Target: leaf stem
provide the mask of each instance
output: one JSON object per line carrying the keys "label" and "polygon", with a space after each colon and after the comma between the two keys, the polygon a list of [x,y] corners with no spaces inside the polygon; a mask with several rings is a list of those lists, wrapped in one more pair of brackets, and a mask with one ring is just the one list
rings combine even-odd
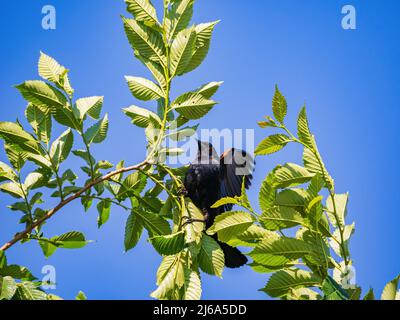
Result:
{"label": "leaf stem", "polygon": [[48,148],[44,150],[45,151],[48,157],[51,164],[51,168],[53,171],[54,172],[60,196],[61,201],[65,200],[64,199],[64,197],[62,187],[63,184],[61,179],[59,175],[59,170],[55,164],[54,164],[53,160],[50,155]]}
{"label": "leaf stem", "polygon": [[23,195],[23,198],[28,210],[28,214],[30,219],[30,224],[32,224],[34,219],[33,217],[32,210],[31,206],[28,200],[28,196],[21,181],[21,174],[18,170],[18,183],[21,191]]}

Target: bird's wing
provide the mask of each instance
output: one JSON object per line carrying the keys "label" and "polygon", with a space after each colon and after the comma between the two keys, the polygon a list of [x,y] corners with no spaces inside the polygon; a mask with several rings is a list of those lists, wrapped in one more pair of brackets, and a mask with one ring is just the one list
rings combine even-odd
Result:
{"label": "bird's wing", "polygon": [[[221,187],[221,198],[228,197],[232,197],[241,196],[242,186],[243,181],[245,178],[245,186],[247,190],[250,187],[253,176],[252,175],[254,171],[255,165],[254,159],[250,155],[244,151],[235,149],[230,149],[223,154],[220,159]],[[226,205],[220,209],[224,211],[229,211],[232,209],[232,205]]]}

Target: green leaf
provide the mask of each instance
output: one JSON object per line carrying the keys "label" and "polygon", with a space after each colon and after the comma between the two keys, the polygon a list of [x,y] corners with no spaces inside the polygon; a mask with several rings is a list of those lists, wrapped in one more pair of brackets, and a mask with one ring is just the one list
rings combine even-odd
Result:
{"label": "green leaf", "polygon": [[196,133],[198,126],[199,125],[192,127],[187,127],[171,133],[167,135],[168,138],[174,141],[181,141],[186,139],[192,136]]}
{"label": "green leaf", "polygon": [[6,164],[0,161],[0,182],[7,181],[12,180],[10,181],[15,181],[17,180],[17,176],[11,167],[10,167]]}
{"label": "green leaf", "polygon": [[67,99],[62,92],[50,85],[42,81],[35,80],[33,81],[27,81],[17,86],[16,87],[27,101],[35,105],[40,106],[46,106],[52,108],[65,108],[67,105]]}
{"label": "green leaf", "polygon": [[381,300],[396,300],[397,291],[399,287],[400,275],[398,276],[387,284],[384,289],[381,296]]}
{"label": "green leaf", "polygon": [[103,142],[106,138],[108,131],[109,125],[108,114],[106,114],[103,119],[98,122],[89,128],[87,130],[84,134],[84,137],[87,143],[90,144],[94,143],[97,144]]}
{"label": "green leaf", "polygon": [[150,241],[158,253],[163,256],[174,255],[182,251],[185,247],[185,236],[183,231],[170,235],[159,236],[151,238]]}
{"label": "green leaf", "polygon": [[314,174],[310,173],[308,170],[303,167],[299,166],[295,164],[288,163],[283,166],[278,168],[275,172],[275,178],[274,180],[276,188],[286,188],[296,186],[308,182],[313,178]]}
{"label": "green leaf", "polygon": [[[342,246],[340,246],[337,242],[332,239],[330,241],[330,245],[337,255],[341,257],[348,256],[349,254],[349,243],[350,237],[354,234],[355,230],[355,225],[354,223],[351,225],[347,225],[343,227],[341,227],[343,231],[343,239]],[[333,235],[336,239],[341,239],[340,230],[338,229],[340,228],[336,229]],[[344,250],[345,252],[342,251]]]}
{"label": "green leaf", "polygon": [[108,221],[109,217],[110,217],[111,207],[111,201],[108,199],[107,199],[100,201],[97,205],[97,209],[99,214],[98,219],[98,226],[99,228]]}
{"label": "green leaf", "polygon": [[159,287],[155,291],[151,293],[151,297],[156,299],[163,300],[171,299],[170,293],[174,291],[175,288],[182,288],[185,283],[185,279],[184,266],[180,258],[174,260],[170,267],[165,270],[164,274],[160,277],[159,282]]}
{"label": "green leaf", "polygon": [[56,60],[42,52],[41,51],[38,66],[38,72],[41,77],[46,80],[56,83],[60,82],[61,79],[64,74],[68,72],[68,70],[64,67],[59,64]]}
{"label": "green leaf", "polygon": [[174,256],[167,256],[163,257],[162,261],[157,271],[157,285],[160,285],[161,283],[177,262],[178,262],[180,255],[176,255]]}
{"label": "green leaf", "polygon": [[[309,149],[308,148],[304,148],[303,159],[304,165],[307,170],[311,173],[318,174],[322,177],[325,182],[327,187],[332,190],[334,186],[334,182],[332,178],[330,176],[320,156],[319,157],[319,153],[315,154]],[[316,147],[314,144],[314,148]]]}
{"label": "green leaf", "polygon": [[298,208],[302,208],[306,205],[308,194],[306,190],[302,189],[284,189],[282,192],[278,193],[275,202],[276,205],[280,206]]}
{"label": "green leaf", "polygon": [[259,193],[259,202],[261,209],[265,212],[274,206],[274,204],[276,197],[276,189],[274,185],[275,174],[275,170],[269,174],[263,182]]}
{"label": "green leaf", "polygon": [[159,24],[157,17],[156,11],[149,0],[125,0],[125,1],[127,5],[127,11],[131,13],[135,18],[135,20],[139,21],[148,22],[152,24]]}
{"label": "green leaf", "polygon": [[363,299],[364,300],[375,300],[374,290],[371,287],[368,292]]}
{"label": "green leaf", "polygon": [[98,169],[102,169],[105,170],[113,168],[114,166],[113,164],[106,160],[102,160],[98,162],[96,166]]}
{"label": "green leaf", "polygon": [[38,241],[43,253],[46,258],[48,258],[53,255],[56,251],[57,249],[57,245],[50,240],[48,239],[42,238],[42,239]]}
{"label": "green leaf", "polygon": [[76,156],[79,157],[85,161],[89,166],[91,162],[92,164],[96,162],[94,158],[85,150],[76,150],[71,152]]}
{"label": "green leaf", "polygon": [[263,140],[257,147],[255,151],[256,155],[267,155],[275,153],[279,151],[285,147],[288,143],[292,141],[292,139],[286,135],[280,134],[275,134],[277,135],[272,135]]}
{"label": "green leaf", "polygon": [[125,31],[128,39],[134,51],[136,51],[142,56],[149,59],[162,65],[167,66],[166,51],[164,43],[162,38],[159,33],[146,26],[143,22],[137,21],[133,19],[127,19],[122,17],[124,24]]}
{"label": "green leaf", "polygon": [[22,169],[26,162],[29,157],[29,153],[24,151],[17,145],[12,145],[8,143],[5,143],[4,148],[8,159],[11,164],[15,170],[19,171]]}
{"label": "green leaf", "polygon": [[92,96],[94,97],[89,97],[78,99],[76,102],[76,107],[79,113],[79,119],[82,120],[84,119],[86,115],[87,115],[96,120],[100,118],[100,114],[103,106],[104,98],[103,96]]}
{"label": "green leaf", "polygon": [[276,240],[280,238],[278,234],[274,232],[267,230],[257,225],[253,224],[245,231],[236,235],[236,236],[226,243],[233,247],[243,246],[250,247],[254,247],[258,245],[262,240],[267,239]]}
{"label": "green leaf", "polygon": [[291,289],[295,289],[303,287],[311,287],[318,286],[321,282],[321,278],[307,271],[297,269],[295,270],[289,270],[279,271],[272,275],[269,280],[265,288],[262,290],[272,297],[282,297],[288,294]]}
{"label": "green leaf", "polygon": [[[335,194],[332,200],[332,197],[328,197],[326,201],[327,213],[329,219],[332,225],[336,227],[344,227],[345,223],[345,219],[347,215],[347,208],[349,196],[349,194]],[[336,210],[337,216],[339,221],[337,221],[335,216],[334,214],[335,208]]]}
{"label": "green leaf", "polygon": [[46,178],[42,173],[38,172],[31,172],[26,178],[23,185],[26,190],[30,190],[38,188],[43,186],[47,179]]}
{"label": "green leaf", "polygon": [[220,21],[215,21],[217,22],[205,23],[195,26],[195,31],[197,35],[196,39],[195,48],[194,52],[184,72],[187,73],[194,70],[199,67],[206,57],[209,51],[211,43],[212,32],[213,32],[215,25]]}
{"label": "green leaf", "polygon": [[321,298],[320,294],[315,291],[308,288],[299,288],[297,289],[291,290],[291,291],[287,297],[288,300],[311,300],[313,301],[317,300],[321,300]]}
{"label": "green leaf", "polygon": [[313,142],[312,134],[310,132],[307,116],[306,111],[306,107],[303,107],[299,115],[298,120],[298,136],[301,142],[302,142],[311,148],[313,148],[314,143]]}
{"label": "green leaf", "polygon": [[201,270],[208,274],[217,276],[222,278],[223,269],[224,271],[225,261],[224,254],[221,248],[216,241],[212,238],[206,235],[204,235],[201,240],[201,248],[199,253],[199,257],[198,259]]}
{"label": "green leaf", "polygon": [[162,89],[158,85],[151,81],[144,78],[138,77],[125,76],[128,86],[130,90],[134,97],[140,100],[146,101],[153,100],[157,100],[161,98],[165,95]]}
{"label": "green leaf", "polygon": [[8,194],[14,197],[15,198],[23,198],[24,196],[23,192],[18,184],[14,182],[10,182],[8,183],[4,183],[0,185],[0,191]]}
{"label": "green leaf", "polygon": [[0,250],[0,270],[4,268],[7,264],[7,259],[5,254],[3,250]]}
{"label": "green leaf", "polygon": [[29,270],[25,267],[24,267],[17,265],[6,265],[8,266],[3,266],[0,270],[0,276],[9,276],[15,279],[23,280],[27,280],[31,281],[36,279]]}
{"label": "green leaf", "polygon": [[47,295],[43,291],[39,290],[37,285],[31,282],[24,281],[26,282],[19,283],[17,284],[17,288],[14,299],[19,300],[47,300]]}
{"label": "green leaf", "polygon": [[170,43],[180,31],[184,30],[188,26],[193,15],[193,8],[194,0],[183,0],[181,1],[177,1],[173,3],[171,9],[167,12],[165,23],[167,31],[167,38]]}
{"label": "green leaf", "polygon": [[125,230],[125,240],[124,238],[125,251],[127,252],[135,247],[139,241],[143,231],[143,223],[141,219],[136,213],[132,212],[129,216],[126,223]]}
{"label": "green leaf", "polygon": [[349,297],[346,291],[333,279],[329,276],[323,281],[322,288],[322,290],[324,294],[324,300],[349,300]]}
{"label": "green leaf", "polygon": [[185,271],[185,290],[184,288],[185,293],[183,299],[184,300],[190,300],[194,301],[202,299],[201,298],[202,290],[201,285],[201,281],[199,273],[192,270],[186,268]]}
{"label": "green leaf", "polygon": [[185,71],[191,59],[194,52],[196,40],[196,33],[193,27],[184,30],[179,33],[173,42],[171,47],[170,66],[170,71],[171,77],[182,75]]}
{"label": "green leaf", "polygon": [[16,144],[25,151],[31,152],[35,154],[39,154],[40,153],[38,144],[33,137],[22,128],[19,124],[11,122],[0,122],[0,138],[2,138],[8,143],[12,144]]}
{"label": "green leaf", "polygon": [[87,300],[87,298],[84,292],[80,291],[79,292],[75,298],[75,300]]}
{"label": "green leaf", "polygon": [[239,205],[240,203],[240,201],[236,198],[229,197],[225,197],[217,201],[211,208],[218,208],[227,205]]}
{"label": "green leaf", "polygon": [[269,267],[275,267],[284,266],[288,263],[292,261],[296,260],[306,255],[311,253],[312,249],[310,245],[304,241],[290,238],[281,238],[279,239],[266,239],[259,243],[255,248],[249,255],[252,257],[255,262]]}
{"label": "green leaf", "polygon": [[188,245],[194,243],[199,244],[203,236],[203,232],[205,228],[205,223],[201,222],[204,218],[204,216],[200,210],[193,204],[193,202],[187,199],[185,205],[184,211],[182,215],[182,221],[186,221],[189,219],[196,220],[196,222],[190,223],[185,225],[184,229],[186,234],[185,238]]}
{"label": "green leaf", "polygon": [[153,237],[161,235],[166,235],[171,234],[171,229],[169,223],[161,217],[153,213],[141,211],[142,210],[135,210],[135,212],[140,218],[142,222],[144,227],[146,228],[149,233],[149,237]]}
{"label": "green leaf", "polygon": [[217,103],[213,100],[209,100],[199,93],[189,92],[177,98],[172,104],[171,108],[177,111],[181,115],[186,118],[192,120],[196,120],[201,118],[205,116]]}
{"label": "green leaf", "polygon": [[142,192],[146,185],[147,181],[147,177],[139,172],[135,172],[126,177],[126,178],[123,182],[119,190],[118,195],[118,199],[122,200],[133,196],[138,195]]}
{"label": "green leaf", "polygon": [[14,295],[17,289],[17,285],[13,278],[8,276],[4,277],[1,277],[0,275],[0,300],[11,300],[11,299]]}
{"label": "green leaf", "polygon": [[210,82],[202,86],[193,92],[195,92],[201,94],[204,98],[209,99],[218,91],[223,82]]}
{"label": "green leaf", "polygon": [[212,235],[218,232],[218,239],[223,242],[226,242],[233,238],[236,234],[241,233],[247,230],[254,222],[254,219],[248,212],[227,212],[220,215],[216,217],[214,224],[211,228],[208,229],[207,234]]}
{"label": "green leaf", "polygon": [[123,109],[123,111],[126,115],[132,119],[132,123],[142,128],[146,128],[149,126],[150,122],[150,118],[151,116],[154,120],[155,119],[161,123],[161,119],[158,116],[158,115],[151,111],[146,109],[135,106],[130,106],[129,108]]}
{"label": "green leaf", "polygon": [[137,59],[141,61],[150,71],[159,84],[162,89],[165,90],[167,86],[167,82],[165,76],[164,70],[162,66],[158,63],[140,55],[137,52],[135,55]]}
{"label": "green leaf", "polygon": [[297,234],[297,238],[301,239],[309,244],[312,248],[311,253],[306,257],[308,262],[318,266],[320,271],[324,271],[323,272],[325,276],[328,268],[329,268],[330,262],[329,260],[330,256],[329,248],[326,240],[319,234],[315,232],[310,231],[309,229],[304,228],[299,230]]}
{"label": "green leaf", "polygon": [[51,108],[51,112],[54,118],[58,123],[67,127],[75,129],[81,131],[82,127],[82,122],[77,120],[72,109],[71,110],[70,106],[65,106],[67,107],[53,107]]}
{"label": "green leaf", "polygon": [[289,207],[274,207],[263,213],[260,219],[266,229],[273,231],[286,229],[291,228],[298,225],[305,224],[305,222],[300,213],[294,209]]}
{"label": "green leaf", "polygon": [[73,130],[69,129],[62,133],[60,137],[55,140],[51,146],[50,151],[50,156],[54,164],[58,167],[61,163],[67,159],[71,151],[73,144],[73,140],[74,140],[72,131]]}
{"label": "green leaf", "polygon": [[41,51],[38,66],[38,71],[40,76],[46,80],[54,83],[59,88],[64,90],[69,96],[73,95],[74,91],[71,86],[69,81],[68,74],[69,70],[59,64],[56,60],[42,52]]}
{"label": "green leaf", "polygon": [[51,136],[52,122],[51,118],[51,114],[48,109],[39,107],[32,104],[29,104],[25,112],[25,115],[28,121],[31,125],[37,136],[40,140],[47,144],[49,143]]}
{"label": "green leaf", "polygon": [[75,249],[82,248],[86,246],[88,242],[85,238],[85,237],[81,232],[73,231],[69,232],[62,235],[51,238],[51,242],[52,241],[56,243],[58,247],[66,249]]}
{"label": "green leaf", "polygon": [[285,118],[287,113],[287,103],[285,98],[281,93],[278,88],[278,86],[276,86],[275,94],[273,98],[272,107],[275,118],[282,124],[283,124]]}

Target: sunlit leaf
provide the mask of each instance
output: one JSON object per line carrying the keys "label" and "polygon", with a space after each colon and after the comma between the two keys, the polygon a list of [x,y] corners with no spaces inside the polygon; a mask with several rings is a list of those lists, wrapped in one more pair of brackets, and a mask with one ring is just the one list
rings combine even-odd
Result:
{"label": "sunlit leaf", "polygon": [[288,143],[292,141],[291,138],[286,135],[280,134],[276,134],[278,135],[272,135],[263,140],[257,147],[255,151],[256,155],[267,155],[275,153],[279,151],[285,147]]}
{"label": "sunlit leaf", "polygon": [[208,229],[207,234],[212,235],[218,233],[218,239],[224,242],[228,241],[232,238],[237,234],[245,231],[254,223],[254,219],[248,212],[238,212],[230,212],[224,213],[216,217],[215,221],[213,226]]}
{"label": "sunlit leaf", "polygon": [[50,156],[53,162],[54,163],[58,166],[64,161],[68,158],[69,155],[73,145],[73,134],[71,129],[69,129],[62,133],[60,137],[55,140],[52,145],[50,151]]}
{"label": "sunlit leaf", "polygon": [[167,65],[166,56],[165,52],[166,52],[165,46],[162,38],[160,34],[149,27],[146,26],[143,22],[137,21],[133,19],[127,19],[123,17],[124,26],[127,37],[133,49],[139,53],[142,56],[151,60],[159,63],[165,66]]}
{"label": "sunlit leaf", "polygon": [[157,100],[163,97],[165,92],[161,89],[158,85],[151,81],[140,77],[136,77],[126,76],[125,78],[127,82],[129,88],[131,92],[137,99],[145,101],[153,100]]}
{"label": "sunlit leaf", "polygon": [[86,114],[87,115],[94,119],[99,119],[103,104],[104,100],[104,97],[100,96],[94,96],[92,97],[82,98],[77,100],[76,103],[76,107],[79,113],[79,117],[81,120],[85,118]]}
{"label": "sunlit leaf", "polygon": [[154,119],[155,119],[161,123],[161,119],[158,116],[158,115],[151,111],[146,109],[135,106],[130,106],[129,108],[123,109],[123,111],[126,115],[132,119],[132,123],[142,128],[146,128],[149,126],[150,120],[150,116]]}
{"label": "sunlit leaf", "polygon": [[135,19],[138,21],[148,22],[156,24],[160,24],[158,22],[156,11],[155,9],[149,0],[125,0],[125,1],[127,5],[127,11],[128,11],[134,15]]}
{"label": "sunlit leaf", "polygon": [[185,71],[191,59],[194,52],[196,39],[196,32],[193,28],[183,30],[179,33],[173,42],[171,47],[170,68],[170,72],[172,77],[176,75],[182,75]]}
{"label": "sunlit leaf", "polygon": [[150,239],[150,241],[158,253],[163,256],[174,255],[180,252],[184,249],[185,245],[185,239],[184,232],[180,232],[170,235],[166,235],[154,237]]}
{"label": "sunlit leaf", "polygon": [[270,278],[265,288],[262,290],[272,297],[280,297],[284,296],[292,289],[303,287],[311,287],[318,286],[321,282],[321,278],[316,275],[311,273],[307,271],[296,269],[298,270],[289,270],[279,271],[273,274]]}
{"label": "sunlit leaf", "polygon": [[52,125],[51,114],[49,110],[45,108],[41,108],[32,104],[29,104],[25,112],[25,115],[28,121],[31,125],[39,139],[45,143],[49,143],[51,135]]}
{"label": "sunlit leaf", "polygon": [[199,93],[191,92],[183,95],[177,98],[172,104],[171,108],[175,110],[180,114],[186,118],[192,120],[196,120],[201,118],[207,114],[216,104],[216,102],[208,99]]}
{"label": "sunlit leaf", "polygon": [[88,144],[94,143],[97,144],[102,142],[106,139],[108,131],[109,125],[108,115],[106,114],[103,119],[99,121],[95,124],[89,128],[87,130],[84,134],[85,139]]}
{"label": "sunlit leaf", "polygon": [[287,113],[287,103],[285,98],[281,93],[276,85],[276,89],[272,104],[272,107],[275,118],[281,123],[283,123]]}
{"label": "sunlit leaf", "polygon": [[199,254],[199,265],[202,271],[206,273],[211,275],[215,275],[222,278],[222,273],[224,269],[225,263],[224,253],[221,248],[216,241],[212,238],[206,235],[204,235],[201,240],[201,248]]}
{"label": "sunlit leaf", "polygon": [[125,251],[128,251],[134,248],[137,244],[140,239],[141,236],[143,231],[143,225],[142,221],[139,216],[132,212],[129,216],[126,223],[125,230],[125,237],[124,241],[125,247]]}

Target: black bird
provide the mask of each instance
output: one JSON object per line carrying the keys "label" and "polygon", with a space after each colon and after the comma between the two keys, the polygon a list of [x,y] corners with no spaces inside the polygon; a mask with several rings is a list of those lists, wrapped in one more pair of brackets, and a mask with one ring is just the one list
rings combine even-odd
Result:
{"label": "black bird", "polygon": [[[227,150],[220,158],[211,143],[198,141],[198,147],[199,149],[196,160],[191,164],[185,178],[184,184],[186,194],[192,201],[204,213],[204,220],[207,229],[212,226],[216,217],[226,211],[231,211],[233,205],[228,205],[218,208],[211,208],[216,202],[222,198],[240,196],[244,178],[246,190],[251,184],[252,174],[254,170],[254,159],[244,151],[233,149]],[[238,249],[218,241],[217,234],[213,237],[217,240],[223,251],[225,256],[225,265],[229,268],[237,268],[246,264],[248,260]],[[194,221],[186,221],[189,223]]]}

